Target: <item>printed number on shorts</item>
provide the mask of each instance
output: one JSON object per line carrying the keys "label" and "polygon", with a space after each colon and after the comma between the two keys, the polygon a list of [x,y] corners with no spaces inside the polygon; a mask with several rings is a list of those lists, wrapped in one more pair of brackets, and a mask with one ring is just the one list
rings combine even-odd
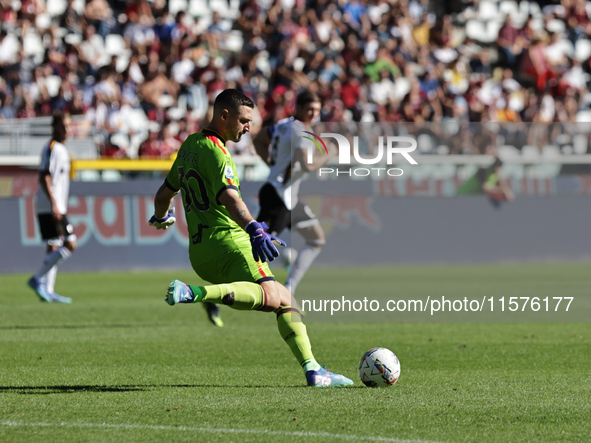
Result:
{"label": "printed number on shorts", "polygon": [[[180,186],[184,192],[185,210],[186,214],[190,213],[193,206],[200,211],[207,211],[210,207],[210,202],[204,182],[202,178],[196,170],[190,168],[185,174],[184,167],[180,166],[179,165],[178,170]],[[194,179],[197,183],[198,193],[196,193],[196,187],[192,186],[191,179]]]}
{"label": "printed number on shorts", "polygon": [[209,228],[209,226],[208,225],[204,225],[200,223],[198,226],[198,232],[195,234],[191,236],[193,244],[197,244],[201,243],[203,234],[203,230]]}

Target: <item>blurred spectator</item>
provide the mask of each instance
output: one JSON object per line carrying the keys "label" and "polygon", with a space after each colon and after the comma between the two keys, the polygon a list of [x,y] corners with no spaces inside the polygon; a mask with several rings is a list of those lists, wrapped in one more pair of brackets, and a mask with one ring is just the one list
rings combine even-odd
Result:
{"label": "blurred spectator", "polygon": [[131,10],[128,17],[129,19],[124,31],[123,36],[128,47],[134,47],[140,55],[146,55],[148,47],[156,43],[156,34],[153,28],[154,24],[153,17],[145,15],[140,15],[135,10]]}
{"label": "blurred spectator", "polygon": [[68,33],[82,35],[86,25],[84,18],[80,16],[80,15],[74,7],[74,0],[68,0],[68,4],[66,10],[62,16],[61,15],[60,26],[66,29]]}
{"label": "blurred spectator", "polygon": [[388,102],[396,99],[396,91],[394,83],[390,78],[390,74],[388,70],[384,68],[380,73],[380,81],[372,84],[370,90],[370,97],[373,102],[379,105],[384,106]]}
{"label": "blurred spectator", "polygon": [[179,150],[182,143],[174,137],[174,132],[179,130],[178,126],[174,123],[168,121],[162,126],[162,130],[160,135],[161,139],[161,147],[160,145],[161,157],[168,158]]}
{"label": "blurred spectator", "polygon": [[497,44],[499,49],[499,55],[503,60],[506,66],[510,68],[515,68],[519,57],[523,51],[524,43],[521,31],[513,25],[511,15],[507,14],[504,25],[500,29],[497,40]]}
{"label": "blurred spectator", "polygon": [[164,95],[171,97],[175,101],[180,88],[179,85],[170,80],[167,74],[167,66],[163,63],[157,63],[155,68],[154,65],[149,65],[146,77],[146,81],[142,84],[138,86],[138,93],[142,95],[145,109],[148,110],[158,106],[160,98]]}
{"label": "blurred spectator", "polygon": [[579,60],[573,59],[568,60],[568,68],[564,74],[561,78],[561,87],[563,91],[567,88],[572,88],[581,92],[582,93],[586,92],[587,84],[585,73],[581,64]]}
{"label": "blurred spectator", "polygon": [[542,91],[549,86],[555,86],[557,82],[557,73],[549,61],[546,53],[547,35],[541,33],[534,36],[529,47],[523,57],[520,71],[525,75],[530,77],[538,91]]}
{"label": "blurred spectator", "polygon": [[[367,0],[331,1],[242,0],[236,11],[232,2],[214,11],[210,2],[200,2],[201,10],[190,0],[182,11],[173,11],[172,4],[159,0],[88,0],[84,6],[73,0],[66,0],[63,14],[51,17],[42,0],[0,1],[1,24],[0,35],[0,116],[4,119],[51,115],[54,108],[85,116],[84,128],[93,127],[98,149],[104,155],[134,155],[144,138],[142,154],[156,150],[159,157],[177,149],[168,139],[183,140],[184,135],[198,129],[217,93],[226,87],[236,87],[251,96],[257,104],[256,118],[268,125],[288,115],[298,90],[305,86],[323,98],[322,118],[329,120],[433,122],[500,121],[562,122],[576,119],[577,113],[587,109],[591,50],[591,25],[584,0],[563,0],[558,4],[543,4],[543,13],[531,3],[527,14],[497,14],[496,18],[479,17],[478,2],[456,2],[453,16],[435,12],[448,9],[433,0]],[[148,120],[161,125],[156,138],[148,129]],[[238,155],[251,155],[247,145],[235,147]],[[498,32],[494,26],[500,16],[503,21]],[[467,32],[475,22],[480,32]],[[458,152],[469,152],[461,145]]]}
{"label": "blurred spectator", "polygon": [[105,0],[88,0],[86,3],[84,15],[88,23],[94,26],[97,30],[98,34],[105,38],[110,33],[114,26],[113,12],[109,6],[108,2]]}
{"label": "blurred spectator", "polygon": [[160,125],[154,122],[151,122],[149,128],[149,134],[148,139],[143,142],[139,147],[138,154],[140,158],[161,158],[161,144],[159,139]]}
{"label": "blurred spectator", "polygon": [[18,40],[12,36],[9,36],[6,30],[0,30],[0,69],[16,62],[19,49]]}
{"label": "blurred spectator", "polygon": [[102,57],[105,52],[104,43],[101,37],[97,38],[94,25],[89,25],[84,28],[83,37],[83,41],[80,45],[80,55],[82,60],[88,64],[90,68],[90,72],[94,74],[98,69]]}
{"label": "blurred spectator", "polygon": [[167,120],[163,125],[153,122],[150,123],[149,130],[149,138],[140,145],[138,155],[143,158],[153,158],[168,159],[179,150],[182,142],[175,138],[174,133],[179,131],[178,125]]}

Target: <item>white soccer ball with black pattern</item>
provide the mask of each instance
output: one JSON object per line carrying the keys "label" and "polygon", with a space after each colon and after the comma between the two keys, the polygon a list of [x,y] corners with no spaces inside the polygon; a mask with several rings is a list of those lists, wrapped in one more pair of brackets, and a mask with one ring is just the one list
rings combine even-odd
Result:
{"label": "white soccer ball with black pattern", "polygon": [[371,349],[364,354],[359,364],[358,373],[361,380],[366,386],[373,387],[387,387],[393,385],[399,379],[401,368],[399,360],[395,354],[386,348],[381,347],[377,347]]}

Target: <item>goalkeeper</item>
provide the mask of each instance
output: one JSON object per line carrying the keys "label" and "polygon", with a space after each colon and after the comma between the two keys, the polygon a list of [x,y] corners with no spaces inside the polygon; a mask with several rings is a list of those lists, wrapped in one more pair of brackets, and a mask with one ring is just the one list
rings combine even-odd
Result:
{"label": "goalkeeper", "polygon": [[175,222],[173,214],[169,212],[174,196],[181,192],[190,237],[189,254],[192,267],[201,278],[214,284],[205,286],[189,285],[177,280],[172,281],[168,289],[166,301],[170,304],[208,302],[225,305],[238,310],[256,310],[276,313],[279,332],[302,367],[309,386],[334,386],[349,385],[354,382],[343,376],[329,372],[320,366],[314,358],[306,328],[297,309],[292,306],[292,296],[286,288],[276,281],[267,263],[280,255],[275,244],[286,245],[283,241],[265,231],[267,225],[255,221],[241,198],[239,181],[234,163],[225,145],[226,141],[238,142],[243,134],[250,131],[254,102],[237,90],[229,89],[219,94],[215,101],[212,121],[202,132],[192,134],[185,140],[170,171],[155,197],[155,215],[149,220],[152,226],[165,229]]}

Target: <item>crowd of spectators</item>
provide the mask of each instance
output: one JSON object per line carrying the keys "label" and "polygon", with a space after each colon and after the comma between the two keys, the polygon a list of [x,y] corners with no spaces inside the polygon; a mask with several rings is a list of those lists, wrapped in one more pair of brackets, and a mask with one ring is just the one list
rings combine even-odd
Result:
{"label": "crowd of spectators", "polygon": [[[0,120],[50,115],[54,109],[84,115],[101,155],[120,157],[142,155],[165,158],[176,151],[187,134],[199,130],[218,91],[235,86],[254,99],[256,106],[252,132],[291,114],[297,92],[304,87],[316,91],[323,101],[321,119],[330,122],[356,121],[369,122],[572,122],[590,105],[588,92],[591,25],[585,0],[564,0],[549,4],[534,2],[452,0],[447,2],[423,0],[169,0],[0,0]],[[254,154],[249,136],[233,148],[237,154]]]}

